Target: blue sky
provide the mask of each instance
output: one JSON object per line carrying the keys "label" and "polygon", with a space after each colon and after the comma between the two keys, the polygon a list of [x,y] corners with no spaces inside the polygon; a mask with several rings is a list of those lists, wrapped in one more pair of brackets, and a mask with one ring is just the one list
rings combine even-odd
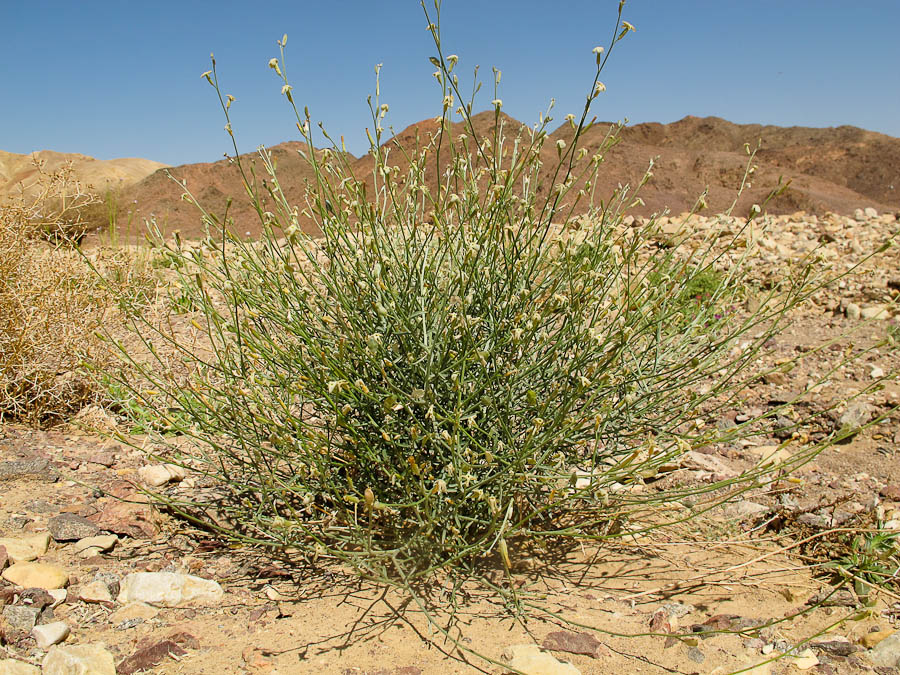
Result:
{"label": "blue sky", "polygon": [[[383,63],[381,93],[390,108],[389,122],[398,130],[441,111],[440,95],[427,59],[435,52],[417,0],[362,2],[355,0],[242,2],[194,0],[145,2],[86,0],[0,0],[0,150],[23,153],[44,148],[105,158],[137,156],[173,164],[216,160],[231,148],[213,91],[200,77],[214,51],[224,92],[234,94],[233,121],[241,152],[298,137],[268,59],[277,55],[276,40],[288,32],[288,67],[296,99],[335,135],[344,134],[350,151],[360,155],[366,148],[364,129],[370,123],[365,99],[374,89],[373,65]],[[623,16],[638,29],[615,48],[603,78],[608,90],[595,102],[599,119],[670,122],[688,115],[716,115],[736,122],[812,126],[854,125],[900,137],[900,0],[628,0]],[[444,0],[442,16],[445,51],[461,56],[456,72],[467,82],[476,63],[486,80],[478,108],[489,107],[491,66],[501,68],[504,111],[522,121],[533,122],[552,96],[556,98],[555,120],[580,109],[594,69],[592,47],[608,43],[619,0],[563,0],[553,3],[524,0]]]}

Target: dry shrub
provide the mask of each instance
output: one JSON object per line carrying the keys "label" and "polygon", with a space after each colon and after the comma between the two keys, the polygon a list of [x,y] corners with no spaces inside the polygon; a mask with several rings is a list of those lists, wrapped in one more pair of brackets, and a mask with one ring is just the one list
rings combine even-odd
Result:
{"label": "dry shrub", "polygon": [[96,389],[81,366],[85,359],[102,360],[100,345],[94,334],[112,307],[108,282],[127,284],[134,281],[129,256],[118,252],[104,254],[103,275],[99,276],[74,244],[81,231],[80,211],[96,200],[74,180],[70,165],[49,174],[39,164],[36,182],[0,203],[0,421],[18,420],[42,425],[59,421],[97,398]]}

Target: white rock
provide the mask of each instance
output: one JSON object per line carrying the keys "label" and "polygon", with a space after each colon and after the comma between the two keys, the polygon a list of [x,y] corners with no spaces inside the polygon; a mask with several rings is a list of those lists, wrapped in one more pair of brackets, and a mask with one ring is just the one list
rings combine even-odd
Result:
{"label": "white rock", "polygon": [[855,303],[849,303],[845,309],[845,313],[848,319],[854,320],[858,320],[861,315],[861,310],[859,306]]}
{"label": "white rock", "polygon": [[870,376],[874,379],[879,379],[885,376],[885,371],[879,366],[873,366],[870,370]]}
{"label": "white rock", "polygon": [[214,604],[220,601],[224,595],[222,587],[215,581],[184,574],[164,572],[139,572],[127,575],[122,582],[117,600],[122,604],[137,601],[156,606],[171,607],[187,604]]}
{"label": "white rock", "polygon": [[21,562],[13,565],[3,571],[2,578],[24,588],[40,588],[45,590],[63,588],[68,584],[68,576],[62,568],[53,564],[33,562]]}
{"label": "white rock", "polygon": [[139,476],[144,483],[152,487],[159,487],[167,483],[179,481],[186,477],[186,472],[182,467],[171,464],[161,464],[142,467],[138,472]]}
{"label": "white rock", "polygon": [[877,306],[866,307],[861,310],[860,315],[862,319],[869,320],[889,320],[891,316],[887,309],[881,306]]}
{"label": "white rock", "polygon": [[814,652],[810,649],[806,649],[792,659],[794,665],[800,670],[808,670],[819,664],[819,661]]}
{"label": "white rock", "polygon": [[65,622],[57,621],[52,623],[35,626],[31,633],[38,645],[42,649],[46,649],[65,640],[68,636],[70,632],[69,626]]}
{"label": "white rock", "polygon": [[878,218],[878,213],[876,209],[872,207],[866,207],[864,210],[864,215],[868,218]]}
{"label": "white rock", "polygon": [[51,646],[43,661],[42,666],[42,675],[117,675],[113,655],[101,644],[85,644],[83,645],[61,646]]}
{"label": "white rock", "polygon": [[88,603],[112,603],[113,599],[108,586],[102,581],[94,581],[84,586],[80,589],[78,594],[81,600]]}
{"label": "white rock", "polygon": [[900,666],[900,631],[899,631],[882,640],[868,652],[869,658],[873,664],[877,666],[894,667]]}
{"label": "white rock", "polygon": [[89,549],[97,549],[98,552],[105,552],[113,549],[118,541],[118,537],[112,533],[108,535],[98,535],[84,538],[78,541],[74,545],[74,552],[79,553]]}
{"label": "white rock", "polygon": [[19,538],[0,538],[0,546],[5,547],[10,561],[14,563],[19,562],[28,562],[36,559],[48,551],[50,536],[49,532],[41,533]]}
{"label": "white rock", "polygon": [[503,652],[502,657],[508,666],[528,675],[581,675],[580,671],[572,664],[557,660],[551,653],[542,650],[537,644],[510,645]]}
{"label": "white rock", "polygon": [[68,593],[64,587],[59,589],[48,589],[47,592],[53,599],[53,601],[49,607],[54,608],[67,601]]}
{"label": "white rock", "polygon": [[40,675],[41,671],[38,667],[19,661],[11,659],[0,660],[0,675]]}

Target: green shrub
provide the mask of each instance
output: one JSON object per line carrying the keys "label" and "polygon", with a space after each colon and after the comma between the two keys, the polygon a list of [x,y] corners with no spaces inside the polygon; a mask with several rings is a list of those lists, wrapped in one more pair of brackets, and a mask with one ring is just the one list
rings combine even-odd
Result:
{"label": "green shrub", "polygon": [[[179,241],[161,244],[177,278],[179,305],[189,309],[193,342],[172,331],[148,337],[151,321],[136,325],[155,360],[142,364],[123,348],[123,353],[145,380],[122,380],[137,403],[193,442],[171,444],[169,457],[202,475],[205,491],[182,500],[161,495],[172,509],[227,536],[308,556],[340,559],[363,575],[406,582],[444,568],[471,570],[480,558],[495,553],[509,567],[519,547],[534,541],[613,537],[657,526],[654,508],[694,492],[721,489],[731,483],[663,490],[644,485],[692,449],[720,439],[723,433],[703,422],[755,376],[750,367],[785,315],[815,287],[808,268],[795,270],[789,281],[760,296],[759,308],[751,316],[717,315],[718,308],[735,303],[748,266],[747,250],[714,235],[696,249],[651,246],[656,222],[626,229],[621,222],[638,193],[626,187],[594,207],[592,187],[613,133],[593,156],[579,148],[609,51],[596,50],[597,67],[580,120],[573,118],[574,142],[545,148],[549,114],[533,128],[509,128],[495,84],[491,131],[482,138],[473,124],[474,97],[464,104],[452,57],[444,55],[438,25],[431,24],[443,109],[434,134],[418,139],[418,151],[381,140],[388,107],[373,97],[372,176],[354,176],[340,147],[304,155],[316,174],[304,205],[288,204],[266,151],[267,187],[278,208],[266,213],[250,187],[265,234],[253,243],[230,235],[228,225],[203,212],[211,237],[190,249]],[[283,92],[295,111],[303,139],[312,146],[314,125],[307,110],[298,109],[287,80],[282,40],[280,58],[269,63],[284,80]],[[299,229],[302,218],[312,219],[323,234],[314,240]],[[449,123],[454,114],[462,120],[466,134],[454,137]],[[541,156],[549,149],[557,164],[547,173]],[[627,24],[617,23],[612,46],[628,32]],[[592,203],[587,215],[575,216],[575,206]],[[207,78],[220,92],[214,62]],[[219,94],[227,118],[232,99]]]}

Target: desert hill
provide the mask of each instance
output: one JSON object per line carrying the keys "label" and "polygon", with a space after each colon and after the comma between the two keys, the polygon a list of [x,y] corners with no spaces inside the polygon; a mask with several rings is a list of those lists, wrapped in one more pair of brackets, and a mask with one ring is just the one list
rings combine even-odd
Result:
{"label": "desert hill", "polygon": [[121,189],[139,181],[166,165],[159,162],[138,158],[124,158],[109,160],[100,160],[78,153],[66,153],[45,150],[27,154],[19,154],[0,151],[0,197],[17,193],[22,188],[27,194],[34,185],[41,170],[50,174],[71,162],[73,176],[85,189],[102,194],[109,189]]}
{"label": "desert hill", "polygon": [[[787,191],[768,205],[770,213],[806,212],[851,214],[857,208],[873,207],[882,212],[900,209],[900,139],[848,126],[833,128],[785,127],[735,124],[716,117],[687,117],[671,124],[647,123],[624,127],[619,142],[607,152],[598,181],[597,197],[605,199],[621,184],[638,184],[652,158],[656,158],[653,180],[640,192],[645,204],[631,211],[636,215],[647,215],[667,209],[676,214],[690,209],[705,189],[710,212],[721,212],[732,204],[748,161],[744,145],[761,146],[756,161],[758,168],[738,204],[736,213],[744,216],[752,204],[762,202],[781,176],[792,181]],[[193,164],[158,170],[135,184],[122,188],[118,203],[127,206],[135,226],[153,214],[166,231],[178,229],[186,236],[200,236],[202,228],[196,208],[181,199],[181,189],[166,173],[182,181],[210,212],[222,216],[228,195],[234,199],[230,212],[236,233],[256,235],[260,230],[259,219],[247,198],[238,169],[231,159],[213,163]],[[290,203],[302,206],[306,182],[313,176],[297,151],[306,148],[304,143],[288,142],[269,148],[278,169],[279,182]],[[414,154],[439,127],[431,118],[403,130],[382,146],[393,149],[390,164],[400,166],[401,175],[408,165],[401,151]],[[571,144],[573,131],[566,122],[551,134],[542,149],[543,177],[549,180],[556,160],[556,141],[562,139]],[[580,144],[592,152],[602,144],[612,124],[599,122],[582,136]],[[356,176],[371,183],[372,156],[344,156]],[[447,168],[448,151],[429,155],[429,182],[435,185],[437,174]],[[478,135],[487,136],[496,121],[493,111],[478,114],[472,119]],[[242,156],[255,171],[258,186],[267,175],[257,154]],[[508,139],[527,127],[511,117],[500,115]],[[456,123],[442,142],[471,143],[471,139],[460,141],[463,125]],[[314,226],[307,221],[304,226],[313,231]]]}

